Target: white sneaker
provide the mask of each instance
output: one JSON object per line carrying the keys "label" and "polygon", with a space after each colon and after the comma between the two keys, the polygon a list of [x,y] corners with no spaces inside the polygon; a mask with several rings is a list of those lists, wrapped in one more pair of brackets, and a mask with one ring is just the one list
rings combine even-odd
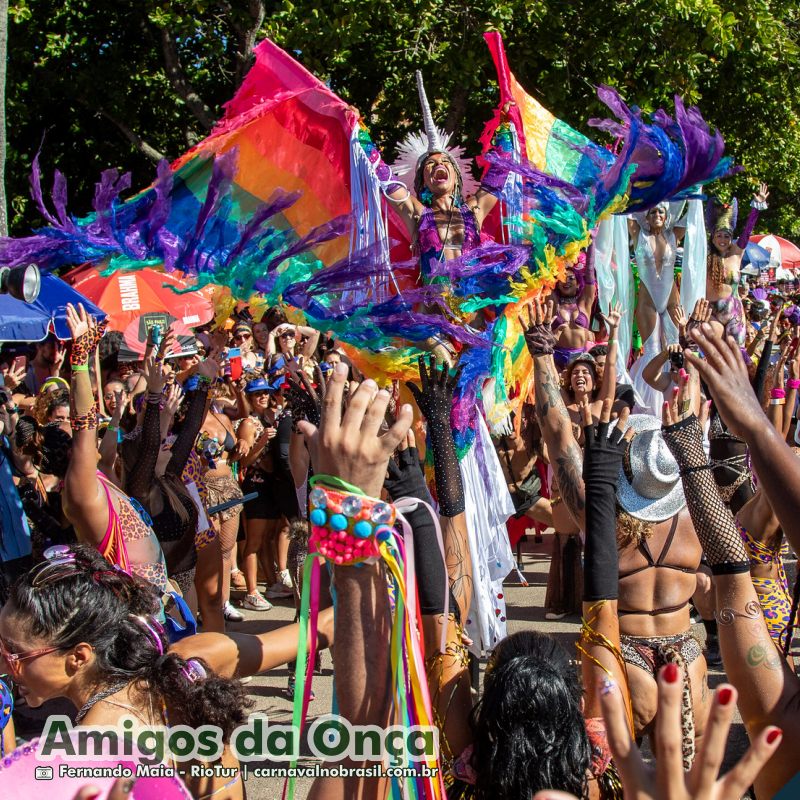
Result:
{"label": "white sneaker", "polygon": [[273,606],[258,592],[246,595],[242,603],[242,607],[253,611],[269,611]]}
{"label": "white sneaker", "polygon": [[244,620],[244,616],[228,601],[223,606],[223,616],[226,621],[236,622],[240,622]]}
{"label": "white sneaker", "polygon": [[278,582],[284,586],[290,589],[294,589],[294,585],[290,573],[288,569],[284,569],[279,572],[278,577]]}
{"label": "white sneaker", "polygon": [[554,621],[563,619],[567,616],[567,612],[547,612],[545,615],[545,619],[550,621]]}
{"label": "white sneaker", "polygon": [[280,598],[291,597],[294,593],[292,588],[287,586],[279,580],[271,586],[267,588],[264,594],[266,598]]}

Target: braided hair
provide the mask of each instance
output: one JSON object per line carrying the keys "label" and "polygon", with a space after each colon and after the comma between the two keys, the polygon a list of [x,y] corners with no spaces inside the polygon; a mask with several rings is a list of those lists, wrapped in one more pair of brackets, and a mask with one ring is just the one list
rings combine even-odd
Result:
{"label": "braided hair", "polygon": [[151,618],[158,608],[158,598],[151,585],[111,566],[92,546],[75,545],[69,548],[75,562],[68,562],[54,579],[48,581],[43,573],[49,562],[39,565],[17,580],[9,592],[8,605],[17,625],[32,636],[43,639],[59,650],[66,651],[84,642],[93,646],[95,676],[101,688],[121,682],[140,682],[169,706],[175,721],[194,727],[205,725],[219,726],[226,742],[237,725],[244,722],[249,704],[240,682],[215,676],[208,666],[198,659],[207,674],[204,680],[192,681],[186,677],[187,662],[177,654],[168,652],[165,634]]}

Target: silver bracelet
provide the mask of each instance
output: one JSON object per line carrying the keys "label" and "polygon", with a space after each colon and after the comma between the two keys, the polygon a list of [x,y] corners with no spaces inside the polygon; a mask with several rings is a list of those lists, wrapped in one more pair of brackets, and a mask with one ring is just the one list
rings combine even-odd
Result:
{"label": "silver bracelet", "polygon": [[406,195],[399,199],[391,197],[387,192],[388,187],[392,185],[405,186],[401,182],[397,181],[396,182],[383,184],[381,186],[381,192],[389,202],[399,205],[405,203],[411,196],[410,188],[406,187]]}

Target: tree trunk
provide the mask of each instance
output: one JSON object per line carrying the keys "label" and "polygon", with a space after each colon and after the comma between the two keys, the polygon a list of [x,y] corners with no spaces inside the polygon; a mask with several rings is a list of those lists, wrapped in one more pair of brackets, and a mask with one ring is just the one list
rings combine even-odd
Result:
{"label": "tree trunk", "polygon": [[6,83],[7,61],[8,27],[8,0],[0,0],[0,236],[8,236],[8,226],[7,203],[5,181],[5,170],[7,146],[6,137]]}

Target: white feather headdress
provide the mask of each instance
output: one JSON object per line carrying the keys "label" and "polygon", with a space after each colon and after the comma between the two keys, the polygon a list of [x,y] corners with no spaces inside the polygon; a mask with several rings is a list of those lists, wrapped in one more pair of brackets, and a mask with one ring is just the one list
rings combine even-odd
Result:
{"label": "white feather headdress", "polygon": [[435,125],[425,91],[421,71],[416,71],[416,79],[423,118],[424,130],[408,134],[398,148],[398,156],[392,167],[393,174],[406,185],[413,193],[415,177],[423,159],[432,153],[446,153],[457,167],[461,174],[462,192],[465,197],[475,192],[480,186],[471,173],[471,162],[464,155],[464,148],[460,146],[449,147],[451,135]]}

